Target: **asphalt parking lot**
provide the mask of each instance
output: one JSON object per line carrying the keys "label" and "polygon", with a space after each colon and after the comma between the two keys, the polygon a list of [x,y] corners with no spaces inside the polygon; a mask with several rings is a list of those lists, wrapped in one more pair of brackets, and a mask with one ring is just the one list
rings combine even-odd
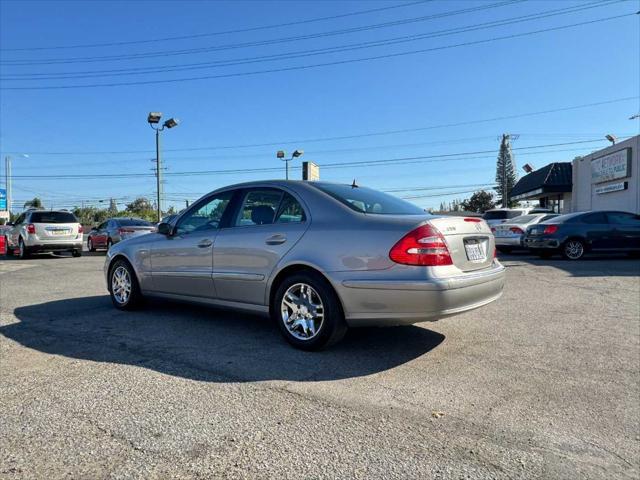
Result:
{"label": "asphalt parking lot", "polygon": [[26,260],[0,259],[0,478],[492,478],[638,478],[640,457],[640,261],[619,257],[591,258],[575,263],[559,260],[544,261],[524,254],[503,257],[509,275],[504,297],[485,308],[433,323],[389,329],[353,330],[341,344],[317,354],[292,350],[267,320],[234,312],[159,302],[131,314],[112,309],[102,277],[103,254],[86,254],[81,258],[44,256]]}

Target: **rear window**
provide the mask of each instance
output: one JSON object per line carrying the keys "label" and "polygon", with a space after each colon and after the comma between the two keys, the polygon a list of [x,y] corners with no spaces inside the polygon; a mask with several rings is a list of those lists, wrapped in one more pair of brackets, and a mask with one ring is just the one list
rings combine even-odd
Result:
{"label": "rear window", "polygon": [[118,219],[117,222],[120,226],[150,226],[153,225],[149,222],[144,220],[136,219]]}
{"label": "rear window", "polygon": [[56,224],[65,223],[78,223],[78,221],[72,213],[68,212],[49,212],[43,211],[41,212],[35,212],[31,213],[30,218],[30,223],[52,223]]}
{"label": "rear window", "polygon": [[509,223],[520,224],[524,224],[529,223],[534,220],[539,216],[535,215],[522,215],[512,219],[513,220]]}
{"label": "rear window", "polygon": [[495,211],[488,211],[483,215],[483,219],[488,220],[501,220],[514,218],[522,215],[524,211],[516,210],[499,210]]}
{"label": "rear window", "polygon": [[313,182],[312,185],[354,210],[362,213],[373,214],[418,215],[424,215],[427,213],[423,209],[411,203],[391,195],[365,187],[355,187],[348,185]]}

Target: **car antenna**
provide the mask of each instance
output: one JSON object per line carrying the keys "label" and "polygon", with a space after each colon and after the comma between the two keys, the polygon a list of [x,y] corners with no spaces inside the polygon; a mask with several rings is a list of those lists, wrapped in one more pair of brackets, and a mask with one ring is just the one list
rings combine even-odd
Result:
{"label": "car antenna", "polygon": [[353,188],[358,188],[360,187],[356,184],[356,180],[354,177],[353,182],[351,186]]}

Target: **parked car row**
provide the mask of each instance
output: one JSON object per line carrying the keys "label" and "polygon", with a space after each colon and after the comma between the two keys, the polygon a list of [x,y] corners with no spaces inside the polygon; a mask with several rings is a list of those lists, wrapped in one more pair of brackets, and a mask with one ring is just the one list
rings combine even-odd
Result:
{"label": "parked car row", "polygon": [[[3,238],[7,255],[16,255],[20,258],[26,258],[35,253],[69,252],[75,257],[82,256],[84,228],[72,212],[64,211],[57,211],[30,209],[23,213],[13,222],[3,226],[0,234]],[[92,229],[87,235],[87,247],[89,251],[94,251],[98,248],[108,248],[122,240],[155,231],[156,226],[144,220],[132,218],[113,218]]]}
{"label": "parked car row", "polygon": [[517,248],[526,249],[543,258],[549,258],[559,253],[568,260],[576,260],[591,252],[640,254],[640,216],[629,212],[613,211],[593,211],[591,212],[579,212],[561,215],[557,214],[529,214],[516,217],[492,227],[496,242],[496,248],[505,254]]}

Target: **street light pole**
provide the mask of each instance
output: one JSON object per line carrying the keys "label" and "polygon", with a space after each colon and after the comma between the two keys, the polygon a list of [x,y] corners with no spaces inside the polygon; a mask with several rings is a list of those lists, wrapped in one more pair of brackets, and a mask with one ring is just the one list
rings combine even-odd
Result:
{"label": "street light pole", "polygon": [[5,158],[5,185],[6,193],[7,211],[9,215],[9,222],[11,217],[12,188],[11,179],[11,157],[7,155]]}
{"label": "street light pole", "polygon": [[156,167],[157,189],[157,221],[160,222],[162,217],[161,203],[162,199],[162,173],[160,147],[160,132],[166,128],[171,129],[178,125],[179,121],[177,119],[171,118],[164,122],[161,127],[156,127],[153,125],[158,125],[163,114],[159,112],[150,112],[148,115],[148,122],[151,128],[155,130],[156,138]]}

